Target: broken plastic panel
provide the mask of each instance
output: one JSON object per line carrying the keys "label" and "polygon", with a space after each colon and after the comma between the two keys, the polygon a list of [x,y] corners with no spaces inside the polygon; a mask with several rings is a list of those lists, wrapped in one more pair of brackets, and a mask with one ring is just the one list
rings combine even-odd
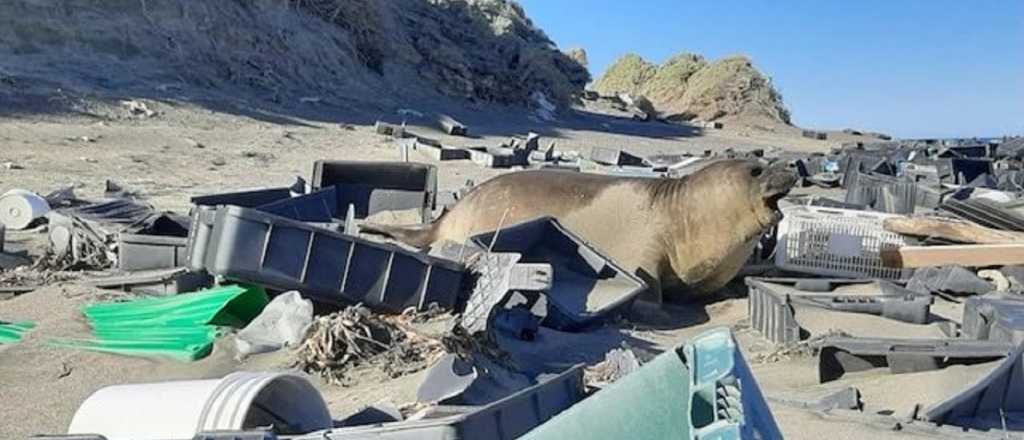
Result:
{"label": "broken plastic panel", "polygon": [[966,428],[1003,431],[1004,430],[1017,431],[1024,430],[1024,345],[1020,345],[998,366],[986,375],[965,389],[940,402],[924,410],[923,419],[935,423],[955,425]]}
{"label": "broken plastic panel", "polygon": [[450,309],[455,305],[464,274],[464,267],[457,263],[412,252],[396,246],[368,241],[251,209],[228,206],[218,208],[205,252],[203,267],[212,274],[236,280],[262,284],[284,290],[298,290],[321,301],[340,303],[362,303],[370,307],[399,313],[410,307],[422,310],[434,302],[443,309]]}
{"label": "broken plastic panel", "polygon": [[615,382],[524,436],[523,440],[608,439],[741,439],[753,438],[774,439],[783,437],[729,329],[718,328],[704,332],[645,364],[638,370]]}
{"label": "broken plastic panel", "polygon": [[548,294],[548,313],[542,325],[561,330],[575,330],[595,324],[628,308],[640,293],[648,289],[645,283],[564,227],[552,217],[541,217],[503,228],[499,231],[480,234],[471,239],[476,245],[493,251],[518,253],[522,255],[520,263],[548,263],[553,271],[553,282]]}
{"label": "broken plastic panel", "polygon": [[940,209],[950,213],[962,219],[987,227],[1001,230],[1016,231],[1024,231],[1024,218],[1010,210],[997,205],[993,202],[980,199],[957,200],[953,198],[949,198],[941,204]]}
{"label": "broken plastic panel", "polygon": [[552,267],[547,264],[517,264],[522,255],[514,253],[491,252],[482,255],[473,262],[471,269],[476,276],[476,282],[459,320],[459,324],[470,334],[486,330],[496,312],[496,308],[505,301],[508,295],[514,291],[548,291],[552,285]]}
{"label": "broken plastic panel", "polygon": [[823,383],[839,379],[846,373],[886,367],[894,374],[935,370],[953,364],[986,362],[1007,356],[1015,348],[1012,344],[1004,342],[957,339],[914,339],[829,337],[822,342],[818,361],[819,381]]}
{"label": "broken plastic panel", "polygon": [[478,374],[473,365],[462,360],[457,355],[448,353],[429,369],[426,376],[417,390],[417,401],[426,403],[437,402],[443,402],[461,394],[472,385]]}
{"label": "broken plastic panel", "polygon": [[601,147],[593,147],[589,156],[589,160],[605,165],[618,166],[628,166],[641,167],[646,165],[644,159],[620,149]]}
{"label": "broken plastic panel", "polygon": [[[845,312],[872,314],[903,322],[922,324],[927,323],[933,298],[929,295],[921,295],[884,281],[879,281],[879,293],[854,294],[801,291],[801,283],[806,280],[786,278],[773,279],[748,277],[745,281],[749,289],[748,307],[752,327],[761,332],[764,337],[775,343],[784,344],[800,341],[804,333],[795,317],[795,309],[799,307],[812,307]],[[840,284],[860,284],[872,282],[868,280],[834,280],[814,280],[814,281],[831,285]]]}
{"label": "broken plastic panel", "polygon": [[924,294],[937,293],[945,293],[953,295],[979,295],[994,291],[996,286],[980,277],[976,273],[961,266],[941,266],[939,267],[925,267],[917,269],[907,283],[907,288]]}
{"label": "broken plastic panel", "polygon": [[513,439],[518,438],[580,401],[584,397],[583,378],[583,365],[577,365],[536,385],[515,393],[503,399],[481,407],[435,407],[435,416],[417,420],[337,429],[300,436],[293,440],[361,440],[370,438],[381,440],[463,440],[486,439]]}
{"label": "broken plastic panel", "polygon": [[312,184],[314,189],[336,188],[337,207],[355,205],[355,218],[362,219],[382,211],[397,211],[413,209],[421,209],[423,222],[429,222],[432,218],[432,212],[435,206],[437,191],[437,168],[433,165],[405,162],[331,161],[319,160],[314,163],[313,179]]}
{"label": "broken plastic panel", "polygon": [[824,276],[860,278],[904,279],[912,276],[913,270],[886,267],[881,258],[882,251],[899,248],[911,243],[904,236],[884,230],[882,221],[892,215],[873,212],[803,206],[797,206],[783,209],[783,217],[777,228],[778,243],[775,254],[775,262],[778,267],[785,270]]}
{"label": "broken plastic panel", "polygon": [[970,339],[999,341],[1008,342],[1018,345],[1024,341],[1024,300],[1018,299],[1008,295],[987,295],[966,298],[964,305],[964,312],[962,322],[962,331],[963,337]]}

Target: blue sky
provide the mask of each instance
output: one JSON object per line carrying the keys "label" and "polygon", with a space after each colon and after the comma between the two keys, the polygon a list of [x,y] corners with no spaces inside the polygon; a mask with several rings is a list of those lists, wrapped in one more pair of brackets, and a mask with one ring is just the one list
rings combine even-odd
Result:
{"label": "blue sky", "polygon": [[620,54],[633,51],[656,63],[680,51],[696,52],[712,59],[739,52],[751,56],[758,67],[772,77],[798,125],[817,128],[838,129],[849,127],[881,131],[904,137],[940,137],[1024,134],[1024,0],[961,1],[891,0],[712,1],[656,0],[520,0],[527,13],[562,49],[578,45],[588,51],[591,72],[596,77]]}

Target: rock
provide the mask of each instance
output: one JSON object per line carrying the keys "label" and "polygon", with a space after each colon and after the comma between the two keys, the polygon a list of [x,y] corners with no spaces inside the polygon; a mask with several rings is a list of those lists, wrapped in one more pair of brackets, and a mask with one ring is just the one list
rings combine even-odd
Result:
{"label": "rock", "polygon": [[227,164],[226,160],[220,157],[216,157],[218,158],[214,158],[211,162],[211,164],[218,167],[223,166]]}
{"label": "rock", "polygon": [[637,54],[626,54],[615,61],[593,85],[593,89],[605,95],[623,94],[641,95],[650,100],[657,112],[671,119],[713,121],[722,117],[745,115],[788,124],[790,120],[789,112],[783,105],[781,96],[772,85],[770,79],[754,68],[750,59],[742,56],[735,56],[709,62],[699,55],[682,52],[660,65],[651,64]]}
{"label": "rock", "polygon": [[568,49],[565,53],[568,57],[577,63],[584,68],[589,68],[588,56],[584,48],[578,47],[573,47]]}

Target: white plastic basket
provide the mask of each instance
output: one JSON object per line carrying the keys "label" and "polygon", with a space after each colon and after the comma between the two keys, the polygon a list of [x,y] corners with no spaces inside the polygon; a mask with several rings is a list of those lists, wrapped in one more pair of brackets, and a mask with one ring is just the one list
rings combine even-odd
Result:
{"label": "white plastic basket", "polygon": [[783,218],[777,228],[777,245],[775,253],[775,264],[781,269],[824,276],[860,278],[904,279],[912,276],[913,270],[884,267],[880,255],[880,250],[903,247],[909,243],[903,236],[884,230],[882,221],[894,215],[863,211],[804,206],[783,209]]}

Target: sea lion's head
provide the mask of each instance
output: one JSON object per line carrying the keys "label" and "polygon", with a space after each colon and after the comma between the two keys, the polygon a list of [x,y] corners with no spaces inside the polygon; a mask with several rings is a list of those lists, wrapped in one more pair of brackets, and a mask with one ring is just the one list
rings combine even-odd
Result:
{"label": "sea lion's head", "polygon": [[788,194],[797,181],[797,176],[790,170],[778,164],[768,165],[752,161],[747,163],[749,176],[753,181],[751,185],[751,201],[755,208],[755,212],[761,225],[766,228],[771,227],[781,219],[778,202]]}
{"label": "sea lion's head", "polygon": [[742,210],[751,209],[758,225],[763,229],[769,228],[781,219],[778,202],[786,196],[798,179],[793,172],[781,165],[767,165],[757,161],[734,159],[711,164],[702,171],[703,177],[713,181],[721,192],[716,199],[722,203],[726,200],[730,200],[741,205],[748,205]]}

